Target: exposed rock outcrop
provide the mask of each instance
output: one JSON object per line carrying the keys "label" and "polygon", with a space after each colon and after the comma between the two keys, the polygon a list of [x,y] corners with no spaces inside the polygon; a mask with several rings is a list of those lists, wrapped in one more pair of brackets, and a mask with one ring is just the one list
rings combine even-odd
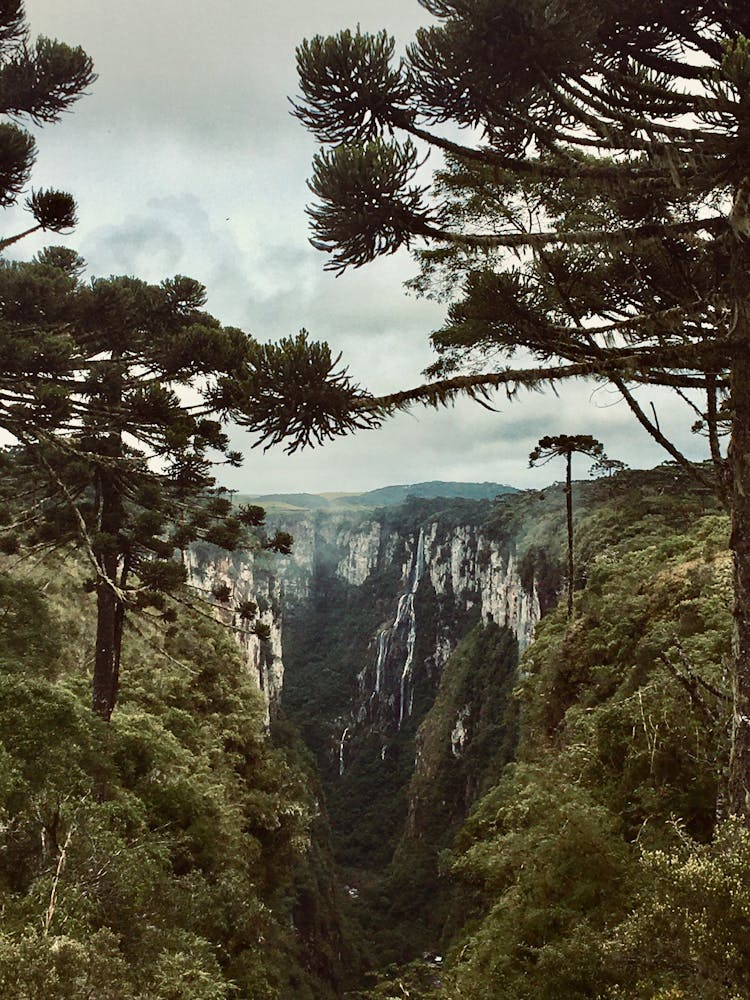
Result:
{"label": "exposed rock outcrop", "polygon": [[[535,582],[523,580],[512,543],[494,538],[484,524],[489,505],[476,503],[463,523],[447,522],[441,516],[401,517],[381,512],[373,515],[328,515],[318,512],[288,519],[278,515],[273,526],[289,530],[296,536],[293,554],[281,571],[282,602],[299,640],[293,663],[311,651],[303,649],[305,632],[317,633],[313,619],[331,615],[325,601],[345,601],[351,610],[352,662],[341,664],[341,691],[353,688],[347,704],[340,701],[336,717],[330,720],[340,767],[344,760],[340,735],[347,729],[347,742],[355,741],[362,731],[389,733],[399,730],[414,713],[416,692],[420,689],[432,700],[445,662],[465,631],[477,621],[492,621],[513,631],[521,652],[530,642],[541,611]],[[323,642],[333,625],[322,628]],[[369,630],[366,636],[356,635],[357,629]],[[336,595],[325,598],[321,608],[321,593]]]}
{"label": "exposed rock outcrop", "polygon": [[[190,548],[185,554],[185,563],[188,574],[188,582],[212,607],[213,612],[220,621],[231,628],[242,651],[247,669],[256,680],[266,702],[267,724],[274,707],[279,703],[283,686],[281,587],[278,577],[259,554],[237,552],[233,554],[203,543]],[[241,617],[238,609],[244,602],[250,602],[258,608],[255,617],[247,620]],[[227,588],[229,596],[226,601],[215,597],[223,585]]]}

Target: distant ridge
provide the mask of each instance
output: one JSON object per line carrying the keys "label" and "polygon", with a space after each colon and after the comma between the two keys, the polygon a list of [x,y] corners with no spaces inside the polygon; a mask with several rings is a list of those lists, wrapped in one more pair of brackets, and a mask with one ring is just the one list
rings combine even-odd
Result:
{"label": "distant ridge", "polygon": [[260,495],[239,495],[237,500],[257,502],[269,509],[302,510],[335,510],[371,508],[399,505],[409,497],[430,498],[492,499],[498,495],[519,492],[515,487],[491,482],[473,483],[459,482],[431,481],[421,483],[392,485],[361,493],[341,493],[329,492],[317,494],[305,493],[276,493]]}
{"label": "distant ridge", "polygon": [[[410,496],[422,498],[435,498],[492,499],[499,494],[519,492],[513,487],[491,482],[475,483],[435,481],[421,483],[389,486],[370,491],[359,495],[359,501],[368,506],[387,506],[400,503]],[[349,497],[350,502],[355,498]]]}

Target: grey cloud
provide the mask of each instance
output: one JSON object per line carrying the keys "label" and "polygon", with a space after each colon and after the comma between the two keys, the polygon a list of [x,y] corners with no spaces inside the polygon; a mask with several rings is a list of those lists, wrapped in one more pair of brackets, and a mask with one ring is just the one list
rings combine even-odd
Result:
{"label": "grey cloud", "polygon": [[[427,335],[442,322],[442,306],[405,297],[401,283],[415,270],[407,255],[398,255],[338,279],[323,271],[324,256],[310,248],[304,209],[309,196],[306,184],[314,143],[288,113],[287,96],[295,92],[294,47],[303,37],[361,23],[366,31],[388,26],[403,42],[428,15],[416,2],[325,0],[305,4],[290,0],[270,4],[240,0],[133,0],[128,4],[75,0],[27,0],[33,30],[83,45],[93,56],[101,78],[61,123],[41,129],[34,185],[72,189],[79,202],[80,225],[73,237],[52,240],[76,247],[89,259],[91,274],[133,273],[153,282],[180,271],[207,284],[210,310],[224,322],[240,326],[262,339],[275,339],[305,326],[316,339],[328,339],[360,383],[380,393],[417,383],[431,357]],[[554,394],[523,394],[512,404],[497,396],[498,415],[468,403],[437,412],[421,410],[389,420],[380,431],[360,434],[298,456],[251,451],[248,436],[234,431],[235,442],[249,453],[244,469],[226,472],[229,484],[247,491],[358,489],[422,479],[485,479],[537,486],[557,476],[553,469],[528,470],[528,453],[540,435],[558,430],[591,432],[602,439],[609,453],[634,465],[652,465],[664,458],[622,405],[610,406],[611,394],[578,384]],[[660,420],[692,457],[704,454],[703,442],[689,434],[691,415],[664,393],[643,396],[657,406]],[[16,248],[25,257],[49,240],[34,237]],[[21,212],[4,215],[8,232],[27,224]]]}
{"label": "grey cloud", "polygon": [[176,231],[161,227],[156,232],[149,221],[141,219],[128,224],[127,220],[120,226],[108,226],[97,232],[92,233],[82,245],[82,256],[90,262],[109,261],[108,271],[112,273],[133,272],[145,278],[150,276],[147,272],[157,271],[163,276],[175,273],[184,254],[184,243]]}
{"label": "grey cloud", "polygon": [[105,126],[116,114],[129,130],[172,131],[191,145],[205,141],[231,148],[250,134],[263,149],[282,140],[304,145],[303,130],[289,116],[288,96],[294,96],[297,88],[294,51],[303,38],[358,26],[370,31],[386,27],[403,43],[410,38],[417,26],[429,18],[416,2],[405,4],[397,0],[352,4],[342,0],[328,0],[311,4],[285,0],[273,4],[235,0],[214,0],[210,5],[200,0],[132,0],[131,4],[97,3],[61,4],[58,0],[27,0],[33,30],[82,45],[93,57],[100,77],[80,113]]}
{"label": "grey cloud", "polygon": [[[245,467],[232,472],[226,482],[233,487],[248,492],[290,491],[299,489],[318,490],[334,489],[363,490],[387,483],[440,479],[499,481],[522,487],[539,487],[562,476],[562,471],[551,466],[529,470],[527,456],[540,436],[561,431],[591,433],[602,440],[609,455],[636,467],[651,467],[669,457],[638,427],[625,406],[603,408],[592,405],[590,386],[581,384],[562,389],[559,398],[534,394],[520,397],[510,405],[499,402],[501,413],[491,413],[469,400],[439,411],[421,409],[389,419],[380,430],[359,433],[312,451],[288,457],[276,449],[265,453],[250,449],[250,437],[237,432],[235,442],[247,455]],[[689,422],[670,399],[656,399],[663,425],[672,424],[676,439],[692,459],[705,456],[704,442],[689,433]],[[575,475],[586,478],[589,464],[582,460]]]}

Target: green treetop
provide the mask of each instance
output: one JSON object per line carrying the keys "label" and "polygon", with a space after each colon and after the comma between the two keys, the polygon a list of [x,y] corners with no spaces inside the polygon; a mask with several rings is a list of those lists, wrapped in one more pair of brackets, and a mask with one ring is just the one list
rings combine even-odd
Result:
{"label": "green treetop", "polygon": [[590,435],[564,435],[546,436],[540,439],[528,458],[530,466],[543,465],[552,459],[560,457],[566,459],[566,479],[565,488],[567,519],[568,561],[567,588],[567,608],[568,618],[572,618],[573,610],[574,567],[572,485],[572,453],[579,453],[600,461],[605,458],[602,444]]}
{"label": "green treetop", "polygon": [[[264,541],[253,540],[253,530],[263,525],[264,513],[258,506],[233,510],[230,500],[215,488],[212,470],[216,463],[239,464],[242,456],[231,450],[223,424],[232,417],[259,433],[259,442],[286,439],[288,450],[373,421],[367,415],[351,417],[359,391],[336,366],[326,345],[310,343],[304,333],[275,345],[261,345],[237,328],[225,327],[202,309],[206,290],[196,281],[180,276],[155,285],[124,276],[83,282],[78,275],[83,262],[59,248],[41,253],[33,262],[0,265],[0,332],[16,365],[11,385],[0,391],[0,423],[19,443],[5,480],[9,499],[3,547],[12,552],[22,540],[42,547],[75,539],[83,547],[91,566],[98,613],[94,675],[94,709],[108,719],[116,702],[122,632],[127,609],[137,608],[168,616],[174,615],[166,596],[176,592],[185,579],[184,567],[172,557],[199,537],[230,551],[257,543],[287,553],[292,539],[284,532]],[[285,405],[269,411],[266,405],[272,384]],[[27,331],[35,332],[31,350],[27,350]]]}

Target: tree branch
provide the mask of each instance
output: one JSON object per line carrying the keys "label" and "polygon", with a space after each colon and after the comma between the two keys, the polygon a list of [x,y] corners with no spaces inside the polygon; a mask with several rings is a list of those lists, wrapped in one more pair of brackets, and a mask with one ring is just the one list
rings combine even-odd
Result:
{"label": "tree branch", "polygon": [[604,244],[611,245],[690,234],[704,231],[716,234],[727,228],[727,220],[722,216],[713,216],[706,219],[677,223],[655,223],[614,230],[585,230],[573,232],[514,233],[484,234],[463,234],[450,232],[424,223],[416,230],[420,235],[461,246],[481,248],[503,247],[512,248],[526,247],[537,248],[555,244],[567,246]]}

